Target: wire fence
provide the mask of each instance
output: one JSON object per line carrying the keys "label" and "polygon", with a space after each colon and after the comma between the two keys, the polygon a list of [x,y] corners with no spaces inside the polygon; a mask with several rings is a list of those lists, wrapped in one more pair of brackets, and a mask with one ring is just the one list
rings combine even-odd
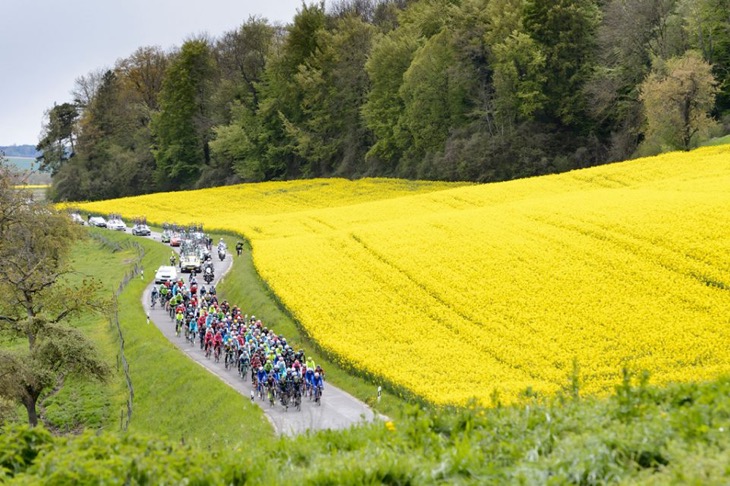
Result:
{"label": "wire fence", "polygon": [[111,249],[112,252],[122,251],[125,248],[131,248],[135,249],[137,256],[127,272],[119,284],[117,289],[114,294],[114,300],[113,311],[109,317],[111,325],[115,327],[118,333],[120,349],[117,358],[117,367],[122,366],[128,392],[128,396],[126,402],[126,409],[120,410],[120,426],[121,430],[126,431],[131,421],[133,411],[134,389],[131,377],[129,364],[126,358],[124,350],[125,342],[119,318],[118,307],[118,297],[124,290],[131,280],[140,275],[143,271],[141,263],[145,253],[145,248],[135,242],[125,242],[121,244],[118,242],[112,241],[100,235],[92,234],[92,237]]}

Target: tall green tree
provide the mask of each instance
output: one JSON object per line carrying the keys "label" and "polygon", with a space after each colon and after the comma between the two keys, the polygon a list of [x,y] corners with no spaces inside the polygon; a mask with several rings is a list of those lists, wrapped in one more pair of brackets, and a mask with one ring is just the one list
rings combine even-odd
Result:
{"label": "tall green tree", "polygon": [[40,165],[40,169],[50,171],[53,176],[68,159],[75,154],[76,122],[79,116],[76,105],[71,103],[64,103],[51,108],[46,114],[47,120],[44,124],[41,138],[36,148],[41,154],[37,159]]}
{"label": "tall green tree", "polygon": [[367,128],[373,132],[375,139],[367,153],[368,160],[380,173],[393,175],[397,165],[410,141],[406,133],[400,130],[400,119],[405,108],[404,101],[400,96],[399,92],[403,82],[403,77],[410,65],[419,45],[418,37],[409,29],[399,28],[381,37],[375,42],[365,66],[371,85],[366,101],[361,108]]}
{"label": "tall green tree", "polygon": [[[301,176],[304,161],[297,151],[297,143],[286,125],[298,126],[304,122],[305,116],[302,103],[304,94],[296,79],[298,72],[309,63],[314,55],[321,49],[322,33],[326,27],[325,5],[321,2],[312,5],[303,4],[295,16],[292,24],[287,26],[281,44],[272,51],[261,84],[261,100],[256,113],[257,124],[252,129],[252,136],[246,138],[255,145],[260,167],[254,172],[267,174],[273,178]],[[246,163],[247,167],[252,165],[250,156]]]}
{"label": "tall green tree", "polygon": [[267,177],[258,141],[262,131],[257,114],[262,97],[260,92],[268,60],[273,50],[279,47],[281,34],[279,28],[271,25],[264,19],[253,17],[247,20],[238,30],[225,33],[216,45],[216,54],[221,78],[215,100],[223,120],[213,129],[214,137],[210,144],[214,168],[209,173],[203,175],[207,182],[228,182],[238,178],[247,181],[258,181]]}
{"label": "tall green tree", "polygon": [[80,234],[68,217],[41,203],[29,201],[28,195],[13,188],[6,167],[0,162],[0,199],[3,203],[0,213],[0,258],[4,262],[0,269],[0,330],[5,342],[26,344],[0,349],[0,396],[22,404],[26,409],[30,425],[35,426],[38,422],[37,404],[43,393],[54,387],[61,387],[66,377],[72,374],[103,379],[109,374],[108,366],[98,357],[93,343],[69,323],[81,311],[103,308],[96,296],[98,285],[89,280],[73,287],[64,280],[69,271],[67,251]]}
{"label": "tall green tree", "polygon": [[335,19],[333,28],[320,31],[319,48],[312,55],[307,63],[301,67],[295,78],[302,95],[303,123],[287,123],[287,129],[295,141],[297,153],[304,159],[302,170],[308,176],[327,176],[334,173],[342,175],[362,174],[366,172],[363,162],[370,141],[368,132],[362,119],[361,108],[366,98],[369,82],[364,66],[376,28],[354,14]]}
{"label": "tall green tree", "polygon": [[180,51],[172,60],[166,72],[160,96],[160,110],[153,118],[152,128],[155,139],[155,147],[153,151],[157,165],[156,177],[160,188],[191,188],[200,174],[203,166],[210,163],[209,143],[212,132],[210,105],[212,86],[216,72],[215,62],[208,39],[192,39],[185,42]]}
{"label": "tall green tree", "polygon": [[[400,122],[403,129],[408,132],[413,142],[406,156],[406,165],[416,164],[427,154],[436,153],[442,150],[451,130],[458,129],[467,123],[467,115],[472,109],[470,96],[472,85],[478,78],[472,66],[463,60],[453,42],[453,30],[444,29],[429,39],[415,54],[413,60],[404,75],[404,81],[398,93],[404,101],[404,111]],[[405,165],[403,174],[412,177],[418,175]]]}
{"label": "tall green tree", "polygon": [[701,53],[704,60],[713,66],[713,74],[719,83],[715,111],[721,114],[730,112],[730,0],[683,0],[681,7],[685,20],[685,26],[690,46]]}
{"label": "tall green tree", "polygon": [[584,87],[594,68],[594,50],[596,30],[599,23],[599,11],[596,0],[527,0],[523,20],[526,32],[541,48],[545,57],[545,83],[543,92],[546,100],[544,114],[548,120],[555,121],[567,126],[580,126],[585,123],[587,110]]}

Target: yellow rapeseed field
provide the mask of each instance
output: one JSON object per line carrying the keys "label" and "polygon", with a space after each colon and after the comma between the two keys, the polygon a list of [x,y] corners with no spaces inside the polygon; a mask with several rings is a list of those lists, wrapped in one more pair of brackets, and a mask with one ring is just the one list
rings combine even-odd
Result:
{"label": "yellow rapeseed field", "polygon": [[237,231],[251,240],[257,270],[296,317],[321,345],[359,369],[383,378],[439,404],[465,404],[472,396],[486,404],[495,389],[505,401],[515,400],[527,389],[549,395],[567,384],[574,360],[579,365],[584,393],[604,394],[618,383],[622,368],[651,371],[653,383],[709,379],[730,370],[730,145],[609,165],[558,175],[487,185],[449,185],[378,179],[355,182],[322,180],[248,185],[183,193],[171,193],[80,205],[82,210],[147,216],[151,221],[204,221],[207,226]]}

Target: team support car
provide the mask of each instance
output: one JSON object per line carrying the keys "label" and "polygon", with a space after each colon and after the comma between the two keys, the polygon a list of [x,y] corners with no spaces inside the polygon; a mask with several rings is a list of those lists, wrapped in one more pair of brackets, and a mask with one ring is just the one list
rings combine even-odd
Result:
{"label": "team support car", "polygon": [[177,280],[177,269],[173,266],[160,266],[157,271],[155,275],[155,283],[158,284],[163,283],[167,281],[173,281]]}
{"label": "team support car", "polygon": [[136,236],[149,236],[151,235],[151,231],[147,224],[137,224],[133,226],[132,230],[132,234]]}
{"label": "team support car", "polygon": [[107,223],[105,219],[103,217],[99,216],[95,216],[89,218],[88,222],[90,226],[102,227],[106,228],[107,227]]}
{"label": "team support car", "polygon": [[178,234],[174,234],[170,236],[169,245],[172,247],[177,247],[181,246],[182,242],[182,237]]}
{"label": "team support car", "polygon": [[185,253],[180,256],[180,269],[182,273],[189,272],[193,272],[200,273],[202,264],[200,257],[194,251],[190,251]]}
{"label": "team support car", "polygon": [[164,243],[170,243],[171,237],[172,235],[170,231],[166,229],[162,231],[161,238],[161,242]]}
{"label": "team support car", "polygon": [[125,223],[121,219],[117,218],[114,218],[107,221],[107,228],[112,230],[119,231],[126,231],[127,227]]}

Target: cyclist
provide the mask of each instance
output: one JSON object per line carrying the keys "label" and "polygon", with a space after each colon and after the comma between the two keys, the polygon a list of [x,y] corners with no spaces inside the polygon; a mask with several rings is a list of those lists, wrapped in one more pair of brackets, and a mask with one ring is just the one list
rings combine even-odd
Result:
{"label": "cyclist", "polygon": [[223,343],[223,337],[220,330],[215,333],[213,340],[214,352],[215,352],[217,357],[219,358],[220,353]]}
{"label": "cyclist", "polygon": [[313,382],[315,393],[315,399],[318,400],[322,393],[324,388],[324,385],[323,378],[319,373],[315,372],[314,377],[314,384]]}
{"label": "cyclist", "polygon": [[311,398],[313,394],[314,386],[314,376],[315,374],[313,361],[311,368],[308,359],[308,363],[305,369],[306,370],[304,376],[305,386],[306,392],[309,396]]}
{"label": "cyclist", "polygon": [[204,339],[204,345],[206,357],[209,357],[212,349],[213,345],[214,336],[212,328],[208,327],[205,334]]}
{"label": "cyclist", "polygon": [[154,308],[158,300],[159,296],[159,292],[156,286],[153,286],[151,296],[151,304],[152,308]]}
{"label": "cyclist", "polygon": [[180,330],[183,323],[184,318],[184,314],[182,310],[178,309],[176,313],[175,320],[176,324],[175,329],[176,336],[179,336]]}
{"label": "cyclist", "polygon": [[258,393],[261,398],[263,398],[263,388],[265,383],[267,379],[267,374],[263,367],[264,366],[260,366],[256,374],[256,384]]}
{"label": "cyclist", "polygon": [[320,376],[323,381],[325,378],[325,373],[320,365],[317,365],[315,369],[315,376],[318,372]]}
{"label": "cyclist", "polygon": [[195,318],[191,318],[188,325],[189,327],[189,337],[192,344],[194,344],[195,338],[197,336],[198,332],[198,323],[196,319]]}

